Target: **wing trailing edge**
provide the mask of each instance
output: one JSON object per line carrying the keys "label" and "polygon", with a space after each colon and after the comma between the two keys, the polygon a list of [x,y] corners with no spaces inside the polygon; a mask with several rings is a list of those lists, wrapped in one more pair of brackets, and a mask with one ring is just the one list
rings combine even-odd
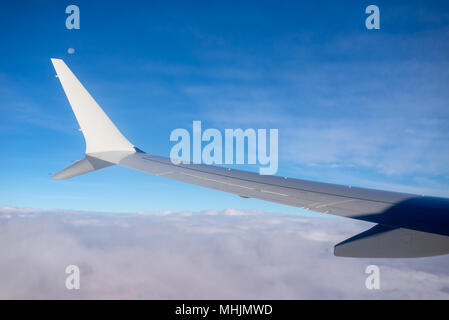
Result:
{"label": "wing trailing edge", "polygon": [[449,237],[442,235],[412,230],[410,229],[390,227],[378,224],[372,228],[348,239],[336,245],[334,249],[334,255],[342,257],[373,258],[410,258],[434,256],[448,254],[449,252]]}

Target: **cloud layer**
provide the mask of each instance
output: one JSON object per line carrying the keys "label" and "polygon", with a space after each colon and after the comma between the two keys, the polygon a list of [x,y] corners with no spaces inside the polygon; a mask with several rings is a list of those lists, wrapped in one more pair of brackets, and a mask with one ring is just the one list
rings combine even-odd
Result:
{"label": "cloud layer", "polygon": [[[2,207],[0,211],[0,298],[45,299],[49,298],[88,299],[115,298],[134,299],[333,299],[449,298],[449,274],[447,270],[448,256],[421,259],[381,260],[336,258],[332,253],[334,244],[369,227],[369,224],[336,218],[314,218],[231,209],[221,211],[183,212],[141,212],[133,214],[120,214]],[[65,287],[65,267],[72,264],[79,265],[81,272],[81,289],[68,291]],[[365,268],[372,263],[378,265],[381,273],[381,289],[372,291],[365,288]]]}

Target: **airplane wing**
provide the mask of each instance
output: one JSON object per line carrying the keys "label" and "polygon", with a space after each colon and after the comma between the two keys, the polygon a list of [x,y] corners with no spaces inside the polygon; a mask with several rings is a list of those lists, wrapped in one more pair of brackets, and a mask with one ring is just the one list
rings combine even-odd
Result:
{"label": "airplane wing", "polygon": [[147,154],[136,148],[123,136],[62,60],[52,59],[53,65],[83,132],[86,142],[86,157],[53,176],[57,179],[64,179],[115,164],[149,173],[208,188],[235,194],[242,197],[259,199],[297,207],[309,210],[377,223],[376,227],[349,239],[336,246],[334,252],[336,256],[359,257],[417,257],[449,253],[449,199],[361,188],[275,176],[258,175],[258,173],[202,164],[175,164],[168,158]]}

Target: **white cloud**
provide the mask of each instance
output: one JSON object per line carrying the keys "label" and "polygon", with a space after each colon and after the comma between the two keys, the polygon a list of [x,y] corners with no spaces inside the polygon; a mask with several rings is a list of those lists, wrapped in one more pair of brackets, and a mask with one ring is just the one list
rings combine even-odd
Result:
{"label": "white cloud", "polygon": [[[25,210],[31,213],[21,218],[23,208],[0,208],[0,216],[8,214],[11,218],[0,221],[0,298],[81,298],[216,299],[284,299],[319,298],[327,299],[430,298],[449,298],[449,273],[447,269],[448,256],[420,259],[397,260],[349,259],[333,257],[332,250],[335,243],[368,228],[369,224],[346,219],[330,219],[308,218],[232,209],[220,211],[186,212],[173,212],[168,215],[154,214],[123,214],[65,211]],[[70,264],[79,265],[81,272],[81,291],[69,291],[65,289],[65,267]],[[378,264],[381,271],[381,291],[370,291],[365,288],[365,267],[370,264]]]}
{"label": "white cloud", "polygon": [[338,235],[334,234],[330,234],[325,232],[319,231],[301,231],[300,230],[299,235],[306,239],[319,242],[323,242],[336,244],[341,238]]}

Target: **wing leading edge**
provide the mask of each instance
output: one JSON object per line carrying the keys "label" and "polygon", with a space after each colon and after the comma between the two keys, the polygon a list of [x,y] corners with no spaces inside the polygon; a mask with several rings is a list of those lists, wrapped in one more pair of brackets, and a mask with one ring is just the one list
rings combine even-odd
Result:
{"label": "wing leading edge", "polygon": [[[104,123],[104,130],[112,132],[110,136],[103,132],[98,136],[92,133],[92,120],[83,120],[83,133],[88,146],[90,139],[95,139],[95,149],[86,150],[86,157],[89,161],[74,165],[62,171],[61,175],[54,177],[64,179],[115,164],[153,174],[204,187],[234,194],[247,198],[253,198],[297,207],[319,212],[378,223],[377,229],[368,231],[347,240],[336,246],[335,254],[340,256],[361,257],[411,257],[444,254],[449,252],[449,242],[443,239],[449,239],[449,199],[443,198],[426,197],[409,194],[361,188],[274,176],[264,176],[257,173],[201,164],[172,164],[171,159],[143,153],[126,140],[71,72],[62,60],[52,60],[54,64],[64,90],[79,122],[81,118],[94,114],[100,124]],[[95,112],[91,113],[86,105],[80,105],[77,96],[77,90],[84,96],[88,95],[90,103]],[[72,92],[72,83],[82,87]],[[396,240],[400,242],[401,246],[391,246]],[[64,70],[64,82],[58,70]],[[385,245],[390,246],[390,250],[380,250]],[[82,107],[83,113],[75,112]],[[410,237],[415,240],[403,242]]]}

